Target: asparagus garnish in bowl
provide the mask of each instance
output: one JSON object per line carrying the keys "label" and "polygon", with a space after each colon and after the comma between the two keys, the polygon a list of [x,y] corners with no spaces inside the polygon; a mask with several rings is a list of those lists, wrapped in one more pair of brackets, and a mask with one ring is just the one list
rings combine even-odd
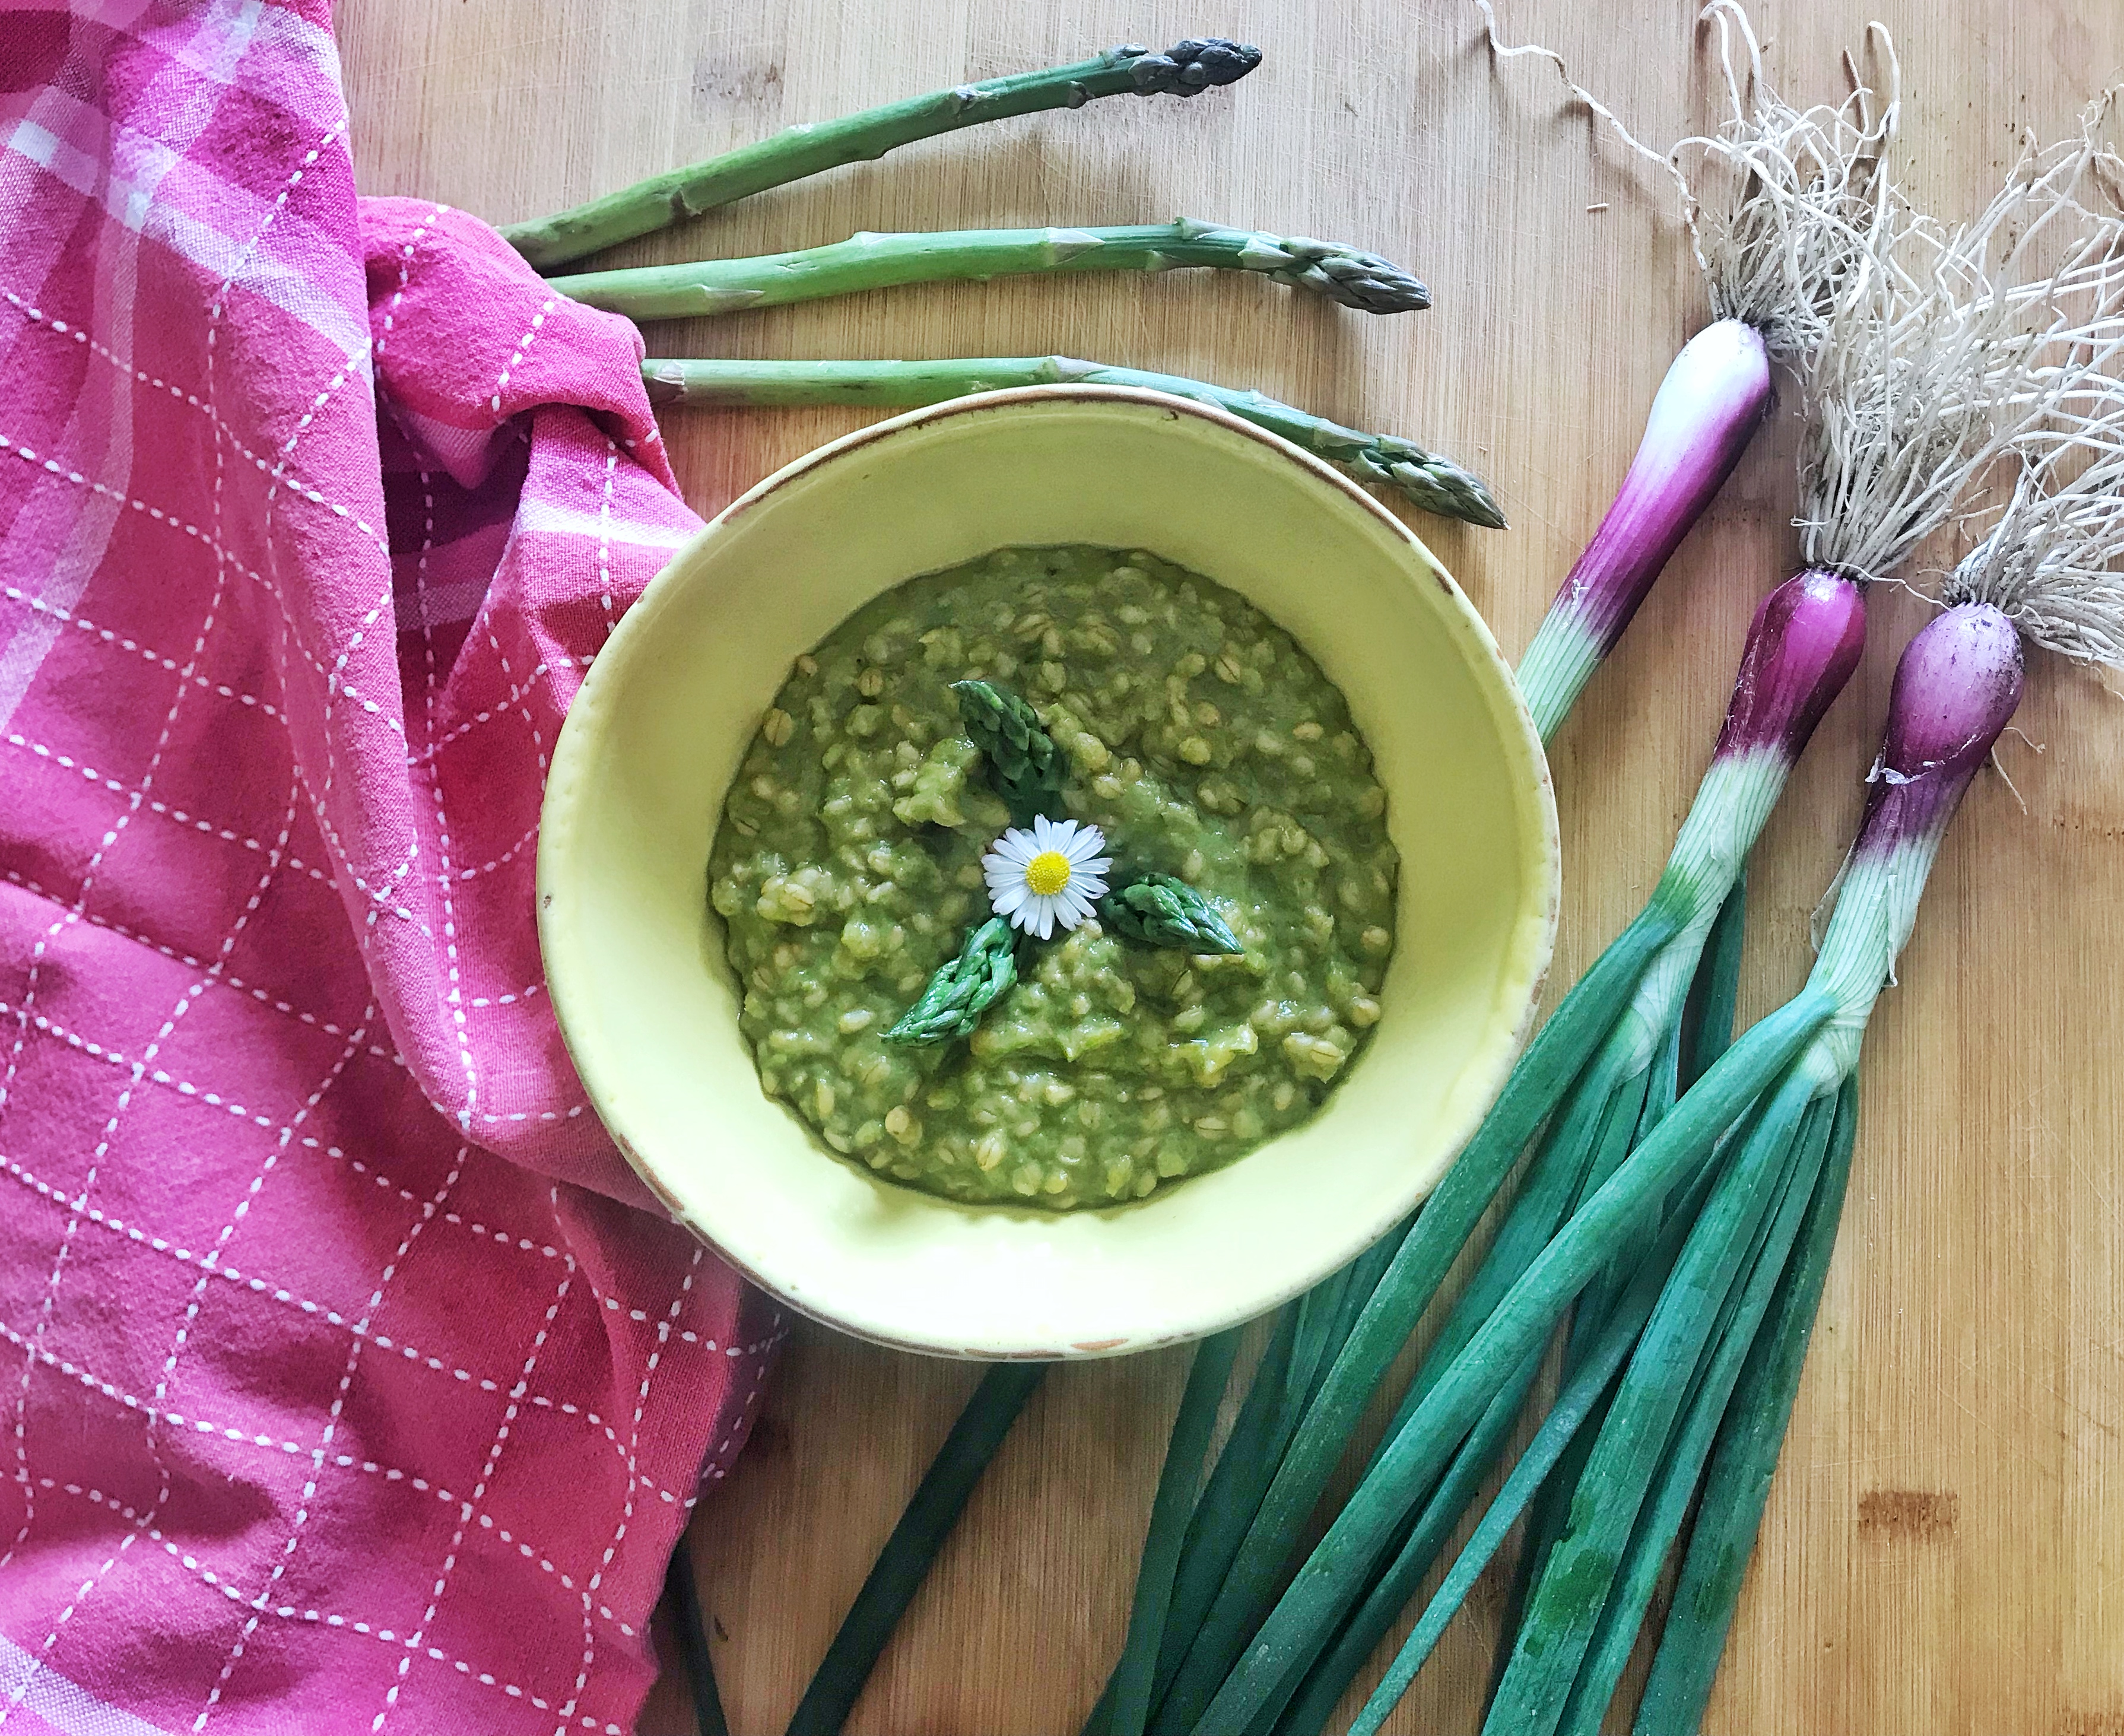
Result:
{"label": "asparagus garnish in bowl", "polygon": [[984,758],[992,787],[1006,804],[1013,826],[1030,827],[1038,816],[1061,813],[1061,793],[1070,768],[1067,753],[1049,734],[1032,706],[1016,693],[981,680],[964,680],[952,684],[963,726]]}
{"label": "asparagus garnish in bowl", "polygon": [[1234,82],[1260,64],[1259,49],[1219,39],[1189,39],[1156,54],[1133,44],[1117,46],[1084,62],[962,85],[825,122],[795,125],[773,137],[664,174],[550,216],[502,227],[500,233],[541,272],[768,189],[837,167],[881,157],[895,147],[972,125],[1123,94],[1191,96],[1204,89]]}
{"label": "asparagus garnish in bowl", "polygon": [[1204,955],[1238,955],[1244,949],[1224,920],[1204,896],[1183,880],[1169,875],[1117,871],[1115,885],[1096,907],[1102,925],[1125,937],[1148,945]]}
{"label": "asparagus garnish in bowl", "polygon": [[929,404],[973,393],[1036,384],[1063,383],[1127,385],[1161,391],[1220,408],[1274,432],[1366,482],[1393,488],[1423,510],[1487,528],[1504,529],[1505,517],[1483,482],[1452,461],[1397,436],[1372,435],[1319,417],[1255,391],[1230,388],[1173,375],[1052,355],[1027,358],[960,358],[921,361],[811,361],[649,359],[641,365],[652,403],[658,405],[792,406],[841,404],[901,407]]}
{"label": "asparagus garnish in bowl", "polygon": [[1014,940],[1009,923],[993,917],[967,934],[959,953],[934,972],[919,1000],[884,1034],[884,1042],[906,1046],[930,1045],[970,1036],[983,1015],[1017,981]]}
{"label": "asparagus garnish in bowl", "polygon": [[1361,311],[1379,314],[1420,310],[1431,305],[1430,292],[1421,281],[1387,259],[1345,244],[1227,228],[1183,219],[1165,224],[856,234],[841,243],[778,254],[564,275],[552,279],[552,287],[576,300],[639,320],[711,315],[921,282],[1067,271],[1170,270],[1197,267],[1252,271]]}

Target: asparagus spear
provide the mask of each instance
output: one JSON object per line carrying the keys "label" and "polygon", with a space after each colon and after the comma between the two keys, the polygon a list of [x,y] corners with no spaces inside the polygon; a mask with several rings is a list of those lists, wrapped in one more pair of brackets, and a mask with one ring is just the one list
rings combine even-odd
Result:
{"label": "asparagus spear", "polygon": [[1153,946],[1201,954],[1237,954],[1243,949],[1227,924],[1203,896],[1184,881],[1158,873],[1128,877],[1100,899],[1096,909],[1102,927]]}
{"label": "asparagus spear", "polygon": [[966,731],[986,760],[990,782],[1008,807],[1013,826],[1029,827],[1038,816],[1061,816],[1060,793],[1069,771],[1067,752],[1050,737],[1031,705],[1016,693],[984,680],[967,680],[952,684]]}
{"label": "asparagus spear", "polygon": [[970,1034],[983,1014],[1017,980],[1016,961],[1010,925],[999,917],[989,920],[969,933],[958,955],[934,972],[919,1000],[884,1035],[887,1042],[911,1046],[943,1042]]}
{"label": "asparagus spear", "polygon": [[1182,219],[1168,224],[1080,228],[999,229],[906,233],[860,233],[841,243],[782,254],[566,275],[552,279],[552,288],[575,299],[639,320],[708,315],[919,282],[1055,271],[1118,271],[1209,267],[1253,271],[1365,312],[1385,314],[1428,308],[1430,292],[1419,280],[1383,257],[1342,244],[1224,228]]}
{"label": "asparagus spear", "polygon": [[1114,48],[1084,62],[956,87],[827,122],[793,127],[770,138],[542,219],[504,226],[500,232],[540,272],[764,190],[853,162],[877,158],[897,146],[977,124],[1126,93],[1191,96],[1209,87],[1232,83],[1259,65],[1258,49],[1218,39],[1187,40],[1156,55],[1130,44]]}
{"label": "asparagus spear", "polygon": [[1487,528],[1503,529],[1506,521],[1485,484],[1454,463],[1396,436],[1371,435],[1318,417],[1254,391],[1239,391],[1176,376],[1053,355],[1041,357],[868,361],[805,361],[651,359],[641,364],[651,399],[658,405],[694,404],[772,406],[840,404],[901,407],[934,403],[971,393],[1060,382],[1129,385],[1158,390],[1219,407],[1271,430],[1371,483],[1393,487],[1423,510]]}

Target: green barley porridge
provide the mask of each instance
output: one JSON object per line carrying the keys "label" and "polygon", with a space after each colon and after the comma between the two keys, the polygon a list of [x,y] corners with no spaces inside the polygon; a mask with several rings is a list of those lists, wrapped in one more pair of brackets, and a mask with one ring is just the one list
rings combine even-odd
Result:
{"label": "green barley porridge", "polygon": [[[795,665],[734,779],[713,846],[709,876],[761,1081],[836,1153],[899,1182],[960,1201],[1065,1208],[1112,1206],[1229,1162],[1311,1116],[1366,1041],[1393,943],[1398,856],[1385,832],[1385,797],[1340,693],[1288,635],[1236,593],[1147,553],[1077,546],[1008,549],[900,585],[851,617]],[[961,720],[951,683],[976,678],[1008,686],[1030,703],[1070,763],[1062,804],[1069,818],[1100,827],[1117,862],[1183,879],[1205,896],[1243,947],[1235,956],[1158,950],[1102,930],[1095,917],[1046,941],[1018,937],[1018,979],[966,1039],[923,1047],[887,1043],[883,1037],[990,910],[981,859],[1011,821]]]}

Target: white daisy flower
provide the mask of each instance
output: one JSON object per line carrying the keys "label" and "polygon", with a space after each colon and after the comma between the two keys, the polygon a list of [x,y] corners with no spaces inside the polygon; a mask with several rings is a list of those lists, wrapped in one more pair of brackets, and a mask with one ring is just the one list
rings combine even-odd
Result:
{"label": "white daisy flower", "polygon": [[1094,902],[1107,890],[1105,873],[1111,868],[1111,859],[1098,854],[1106,844],[1102,832],[1094,826],[1040,816],[1029,829],[1009,828],[981,859],[994,911],[1019,929],[1049,939],[1058,925],[1065,932],[1074,929],[1091,914]]}

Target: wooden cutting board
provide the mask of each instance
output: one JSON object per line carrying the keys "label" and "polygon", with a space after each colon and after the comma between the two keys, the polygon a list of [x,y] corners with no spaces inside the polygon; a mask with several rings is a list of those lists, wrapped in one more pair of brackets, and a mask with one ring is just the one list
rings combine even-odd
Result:
{"label": "wooden cutting board", "polygon": [[[533,215],[780,128],[967,79],[1213,30],[1258,41],[1268,60],[1244,85],[1193,102],[1116,101],[968,133],[764,196],[612,257],[615,264],[782,250],[876,229],[1201,219],[1350,240],[1408,263],[1434,286],[1432,311],[1384,321],[1203,274],[923,288],[656,329],[654,353],[806,357],[1073,354],[1255,386],[1346,421],[1425,439],[1487,475],[1514,523],[1500,534],[1411,516],[1515,656],[1621,476],[1666,362],[1706,313],[1669,189],[1564,96],[1553,68],[1530,57],[1493,65],[1470,7],[1449,0],[1221,0],[1215,7],[1001,0],[344,0],[339,21],[364,190],[445,200],[497,221]],[[2108,1736],[2124,1733],[2124,708],[2086,674],[2039,660],[2019,725],[1958,819],[1869,1045],[1857,1171],[1819,1335],[1708,1731],[1739,1736]],[[876,1674],[850,1729],[896,1736],[1074,1732],[1116,1647],[1183,1353],[1057,1370],[1021,1423]],[[778,1731],[975,1374],[797,1329],[740,1469],[700,1508],[691,1534],[734,1729]],[[1572,981],[1647,893],[1708,753],[1750,609],[1793,562],[1792,432],[1788,421],[1758,440],[1556,746],[1567,881],[1557,981]],[[1968,213],[2002,174],[2023,125],[2054,138],[2124,60],[2119,0],[1881,0],[1903,61],[1905,186],[1943,215]],[[1756,856],[1745,1011],[1759,1014],[1791,990],[1807,967],[1807,923],[1855,820],[1896,650],[1924,614],[1908,596],[1877,595],[1868,661],[1821,731]],[[1500,0],[1508,35],[1548,43],[1647,139],[1663,145],[1714,122],[1722,89],[1687,1]],[[863,416],[854,412],[693,412],[666,422],[687,498],[701,513]],[[1776,80],[1802,101],[1840,95],[1838,56],[1871,13],[1864,0],[1783,0],[1757,12]],[[1398,1732],[1473,1730],[1499,1593],[1487,1582],[1392,1724]],[[643,1719],[649,1736],[691,1729],[668,1682]]]}

